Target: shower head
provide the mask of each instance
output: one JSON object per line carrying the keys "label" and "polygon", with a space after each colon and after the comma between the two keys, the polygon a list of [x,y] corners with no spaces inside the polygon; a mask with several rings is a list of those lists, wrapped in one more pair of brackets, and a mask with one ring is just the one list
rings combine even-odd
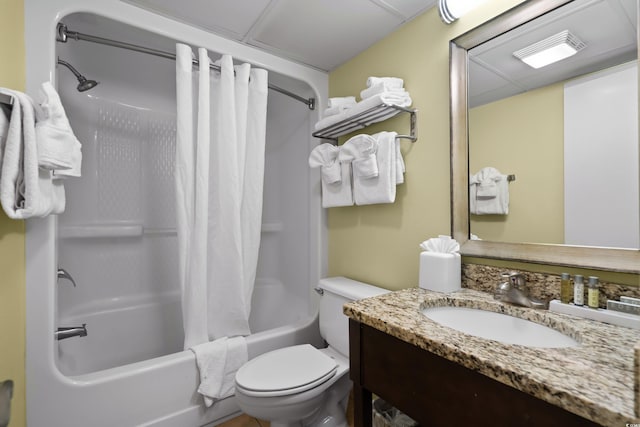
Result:
{"label": "shower head", "polygon": [[89,80],[81,74],[72,66],[67,62],[58,58],[57,63],[66,67],[72,72],[79,82],[77,88],[78,91],[81,92],[88,91],[100,83],[94,80]]}

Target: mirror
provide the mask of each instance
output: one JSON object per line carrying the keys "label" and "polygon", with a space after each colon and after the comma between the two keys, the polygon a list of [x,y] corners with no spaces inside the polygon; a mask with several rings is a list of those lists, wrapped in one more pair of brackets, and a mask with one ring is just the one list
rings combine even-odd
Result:
{"label": "mirror", "polygon": [[[453,40],[450,45],[451,97],[452,229],[454,238],[460,242],[462,255],[640,273],[638,194],[637,53],[636,0],[539,0],[525,3]],[[623,109],[624,114],[612,113],[613,118],[626,115],[628,129],[620,133],[630,140],[628,153],[624,154],[615,133],[620,127],[611,119],[596,115],[594,119],[587,119],[584,111],[573,112],[572,105],[584,106],[584,94],[593,92],[593,86],[608,81],[620,82],[624,73],[630,86],[619,90],[630,104]],[[511,199],[506,215],[477,215],[469,210],[482,213],[469,198],[478,187],[469,186],[469,178],[486,166],[497,168],[502,175],[515,175],[515,180],[506,184]],[[577,33],[586,47],[565,60],[537,69],[527,66],[512,53],[565,30]],[[604,178],[618,178],[614,188],[597,197],[593,186],[586,178],[593,178],[596,184]],[[586,148],[595,145],[584,138],[599,132],[605,135],[600,153],[585,157]],[[622,179],[620,161],[629,166],[628,175]],[[599,177],[598,171],[612,164],[614,170]],[[622,231],[611,232],[606,223],[618,228],[624,222]],[[602,161],[604,154],[618,156],[617,160]],[[614,194],[622,197],[609,201],[605,198]],[[624,221],[614,215],[626,211]],[[470,240],[470,234],[478,235],[482,240]],[[606,102],[599,100],[592,104],[604,106]],[[602,125],[612,125],[613,131],[604,129]]]}

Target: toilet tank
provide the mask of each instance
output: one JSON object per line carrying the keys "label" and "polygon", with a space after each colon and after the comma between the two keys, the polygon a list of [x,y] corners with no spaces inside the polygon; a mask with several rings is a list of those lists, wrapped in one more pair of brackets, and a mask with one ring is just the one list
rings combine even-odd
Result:
{"label": "toilet tank", "polygon": [[349,356],[349,346],[348,317],[343,314],[343,305],[349,302],[390,292],[391,291],[343,277],[334,277],[330,278],[320,279],[318,287],[323,290],[319,306],[319,319],[320,333],[328,345],[347,357]]}

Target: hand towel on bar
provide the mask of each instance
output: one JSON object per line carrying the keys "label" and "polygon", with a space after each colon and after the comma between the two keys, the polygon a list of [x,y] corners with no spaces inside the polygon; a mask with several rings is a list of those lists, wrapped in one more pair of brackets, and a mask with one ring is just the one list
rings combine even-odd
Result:
{"label": "hand towel on bar", "polygon": [[79,178],[82,157],[81,150],[81,144],[73,133],[58,94],[50,82],[46,82],[41,85],[41,96],[43,100],[39,104],[40,108],[37,112],[37,120],[35,129],[38,153],[38,166],[44,169],[57,171],[56,175],[74,176]]}
{"label": "hand towel on bar", "polygon": [[312,168],[320,167],[323,182],[327,184],[333,184],[341,181],[341,169],[338,159],[339,148],[329,143],[324,143],[315,147],[310,154],[309,159],[309,166]]}
{"label": "hand towel on bar", "polygon": [[351,175],[351,163],[341,163],[338,158],[340,149],[328,143],[317,146],[311,153],[309,159],[309,164],[311,168],[321,167],[321,173],[322,177],[321,181],[322,203],[323,208],[327,208],[353,205],[353,201]]}
{"label": "hand towel on bar", "polygon": [[405,162],[401,153],[399,138],[395,138],[396,158],[396,185],[404,183],[404,174],[406,170]]}
{"label": "hand towel on bar", "polygon": [[394,77],[381,77],[369,76],[366,82],[367,87],[372,87],[379,84],[383,84],[390,89],[394,89],[403,88],[404,82],[402,78]]}
{"label": "hand towel on bar", "polygon": [[65,207],[65,197],[63,183],[52,180],[52,171],[40,169],[38,165],[37,145],[35,127],[35,107],[31,98],[23,93],[0,87],[0,92],[10,96],[14,99],[6,139],[3,144],[2,165],[0,179],[0,203],[8,217],[15,219],[24,219],[32,217],[41,217],[51,214],[57,214],[63,212]]}
{"label": "hand towel on bar", "polygon": [[509,198],[509,192],[507,176],[500,173],[497,169],[490,167],[485,167],[474,175],[470,176],[469,186],[470,214],[482,215],[493,214],[504,215],[508,214]]}
{"label": "hand towel on bar", "polygon": [[200,380],[200,384],[197,390],[203,396],[205,404],[208,408],[217,400],[222,399],[233,395],[235,390],[235,375],[238,369],[247,362],[248,358],[247,346],[245,338],[239,336],[231,338],[224,337],[219,339],[194,346],[190,348],[194,353],[199,372]]}
{"label": "hand towel on bar", "polygon": [[[315,130],[319,130],[364,112],[381,104],[395,105],[403,107],[408,107],[412,104],[412,100],[408,92],[404,91],[402,92],[384,92],[359,102],[354,106],[339,114],[323,118],[315,124]],[[374,120],[370,120],[368,123],[373,123],[385,120],[397,113],[392,111],[387,114],[378,117]],[[363,125],[358,128],[363,128]]]}
{"label": "hand towel on bar", "polygon": [[9,118],[11,114],[11,110],[10,107],[3,105],[5,104],[0,103],[0,175],[1,177],[2,165],[2,161],[4,150],[5,145],[9,128]]}
{"label": "hand towel on bar", "polygon": [[339,158],[340,162],[351,162],[354,177],[367,178],[372,178],[378,176],[378,167],[376,157],[377,145],[377,141],[369,135],[363,134],[359,134],[346,141],[340,148]]}
{"label": "hand towel on bar", "polygon": [[396,194],[396,184],[397,180],[396,173],[396,148],[395,144],[396,132],[381,132],[372,136],[377,142],[377,147],[376,156],[379,172],[377,177],[369,178],[365,178],[354,175],[354,200],[357,205],[364,205],[384,203],[394,203]]}
{"label": "hand towel on bar", "polygon": [[356,101],[355,96],[348,96],[344,97],[333,97],[328,99],[327,107],[330,108],[336,107],[342,105],[355,105]]}

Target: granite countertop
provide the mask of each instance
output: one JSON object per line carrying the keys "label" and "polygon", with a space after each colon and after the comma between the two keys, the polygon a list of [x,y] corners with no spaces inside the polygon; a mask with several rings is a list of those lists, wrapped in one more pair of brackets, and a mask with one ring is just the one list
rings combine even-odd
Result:
{"label": "granite countertop", "polygon": [[[603,425],[620,427],[628,423],[639,423],[635,399],[638,379],[634,369],[634,346],[640,342],[640,331],[548,311],[519,307],[494,300],[491,294],[468,289],[446,294],[411,288],[346,304],[343,311],[348,317],[457,363],[531,395]],[[549,326],[572,337],[580,343],[579,347],[561,348],[535,348],[506,344],[469,335],[441,325],[429,319],[420,312],[424,307],[451,305],[488,310],[516,316]]]}

